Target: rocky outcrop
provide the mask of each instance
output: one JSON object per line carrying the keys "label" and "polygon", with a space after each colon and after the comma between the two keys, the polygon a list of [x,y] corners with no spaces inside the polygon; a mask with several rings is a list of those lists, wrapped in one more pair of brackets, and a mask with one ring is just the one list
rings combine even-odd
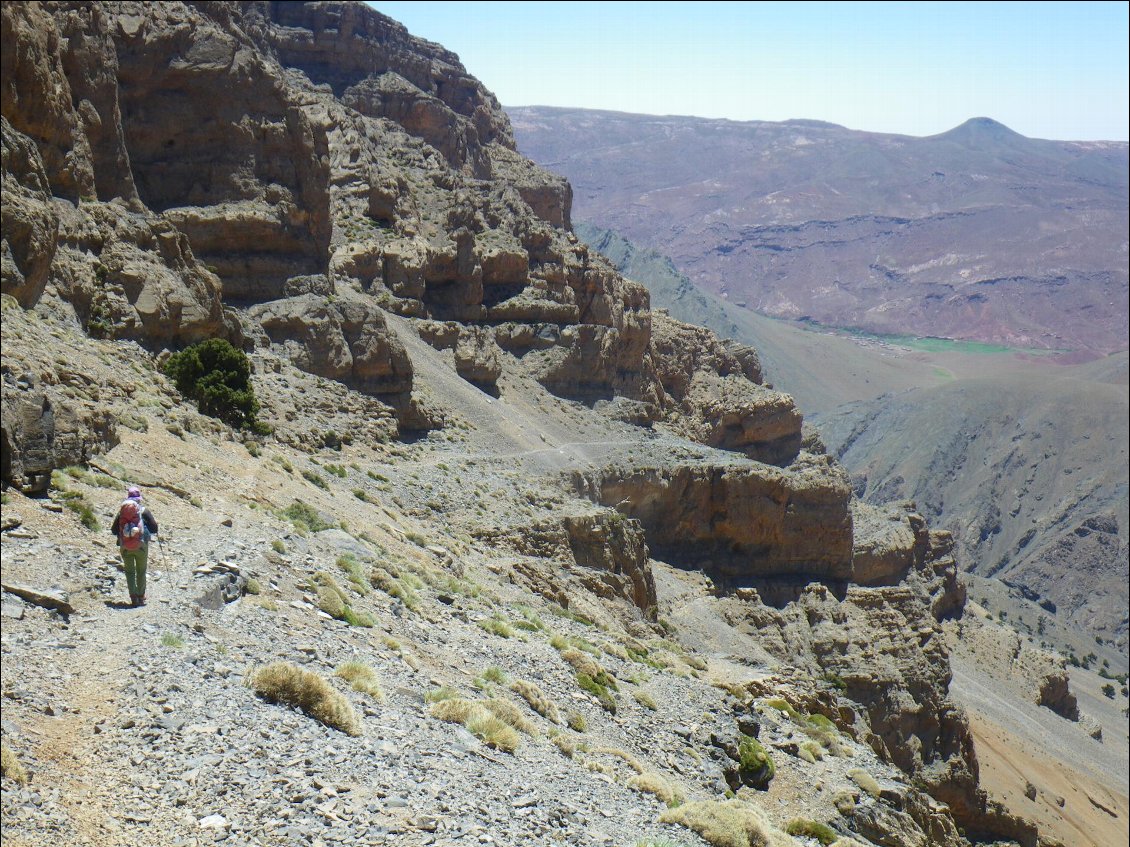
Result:
{"label": "rocky outcrop", "polygon": [[759,461],[785,466],[797,456],[802,443],[802,417],[790,396],[760,385],[760,366],[755,353],[743,345],[726,345],[708,330],[676,321],[662,312],[656,312],[652,320],[652,352],[660,382],[669,399],[667,417],[677,429],[698,441],[724,449],[737,451]]}
{"label": "rocky outcrop", "polygon": [[465,379],[477,385],[489,387],[496,383],[502,371],[501,352],[489,331],[481,328],[473,327],[461,332],[454,351],[456,372]]}
{"label": "rocky outcrop", "polygon": [[952,554],[953,540],[949,532],[930,529],[911,500],[878,508],[854,499],[852,503],[853,525],[855,530],[853,556],[853,582],[865,586],[896,585],[902,583],[915,584],[929,600],[931,614],[938,621],[959,617],[963,611],[967,595],[965,585],[959,581],[957,564]]}
{"label": "rocky outcrop", "polygon": [[50,484],[52,471],[63,466],[87,463],[94,454],[104,452],[118,443],[115,419],[107,413],[91,412],[68,402],[54,387],[45,386],[35,374],[14,375],[5,364],[2,382],[0,445],[2,452],[2,482],[5,487],[14,486],[31,495],[45,495]]}
{"label": "rocky outcrop", "polygon": [[12,296],[25,308],[34,305],[42,296],[57,246],[58,214],[50,204],[50,188],[39,152],[31,139],[15,130],[5,116],[2,120],[2,170],[3,216],[0,220],[0,237],[2,244],[0,275],[3,293]]}
{"label": "rocky outcrop", "polygon": [[567,580],[574,578],[588,591],[600,598],[626,600],[642,612],[654,617],[657,604],[655,580],[649,561],[649,551],[641,524],[610,510],[565,516],[559,520],[539,522],[533,525],[503,530],[481,529],[476,533],[480,539],[503,545],[527,556],[555,560],[562,565],[564,572],[549,573],[532,562],[520,562],[515,565],[515,573],[529,589],[563,605],[569,605],[570,592],[567,588]]}
{"label": "rocky outcrop", "polygon": [[249,309],[249,316],[261,326],[270,344],[281,349],[301,368],[315,374],[340,381],[366,393],[380,395],[407,395],[411,390],[412,366],[404,347],[388,328],[381,310],[368,299],[357,297],[331,299],[321,295],[310,293],[258,305]]}
{"label": "rocky outcrop", "polygon": [[563,518],[563,526],[575,561],[579,566],[596,572],[594,578],[581,577],[583,583],[598,596],[610,595],[625,597],[641,610],[654,612],[656,605],[656,591],[654,577],[648,562],[649,554],[642,529],[636,521],[624,519],[618,512],[603,511],[596,514]]}
{"label": "rocky outcrop", "polygon": [[574,474],[573,482],[579,493],[642,522],[651,548],[661,558],[684,567],[695,567],[742,585],[779,579],[802,583],[812,579],[844,583],[852,576],[852,523],[849,505],[851,494],[847,475],[827,457],[802,454],[788,469],[759,464],[699,465],[683,464],[661,467],[608,467],[592,474]]}

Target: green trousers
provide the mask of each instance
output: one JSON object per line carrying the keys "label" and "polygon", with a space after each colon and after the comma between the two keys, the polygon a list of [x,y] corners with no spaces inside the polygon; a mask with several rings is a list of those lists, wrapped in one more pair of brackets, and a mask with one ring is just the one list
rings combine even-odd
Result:
{"label": "green trousers", "polygon": [[123,561],[129,595],[145,596],[146,591],[146,576],[148,549],[148,544],[142,544],[138,550],[128,550],[120,548],[121,555]]}

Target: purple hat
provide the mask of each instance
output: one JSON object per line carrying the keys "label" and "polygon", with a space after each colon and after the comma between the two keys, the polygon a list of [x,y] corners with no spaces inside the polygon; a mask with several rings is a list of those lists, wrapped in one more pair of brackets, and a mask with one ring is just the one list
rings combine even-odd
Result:
{"label": "purple hat", "polygon": [[127,498],[132,499],[141,499],[141,493],[140,489],[136,486],[130,486],[127,491]]}

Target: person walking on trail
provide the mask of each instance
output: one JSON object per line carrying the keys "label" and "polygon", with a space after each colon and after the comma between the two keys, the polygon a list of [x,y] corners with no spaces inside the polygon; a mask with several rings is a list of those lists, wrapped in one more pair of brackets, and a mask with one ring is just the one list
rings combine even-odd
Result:
{"label": "person walking on trail", "polygon": [[127,497],[121,505],[110,529],[118,540],[132,606],[136,607],[146,605],[146,575],[149,540],[158,533],[158,524],[151,511],[141,503],[141,491],[137,486],[130,486],[127,492]]}

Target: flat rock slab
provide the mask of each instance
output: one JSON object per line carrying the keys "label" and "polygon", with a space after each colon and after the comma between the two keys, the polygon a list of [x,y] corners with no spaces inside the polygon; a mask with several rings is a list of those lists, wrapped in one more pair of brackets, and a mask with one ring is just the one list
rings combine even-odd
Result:
{"label": "flat rock slab", "polygon": [[55,610],[66,616],[75,613],[75,608],[70,604],[68,595],[64,591],[53,589],[41,589],[18,583],[2,582],[0,586],[5,591],[15,595],[35,605]]}

